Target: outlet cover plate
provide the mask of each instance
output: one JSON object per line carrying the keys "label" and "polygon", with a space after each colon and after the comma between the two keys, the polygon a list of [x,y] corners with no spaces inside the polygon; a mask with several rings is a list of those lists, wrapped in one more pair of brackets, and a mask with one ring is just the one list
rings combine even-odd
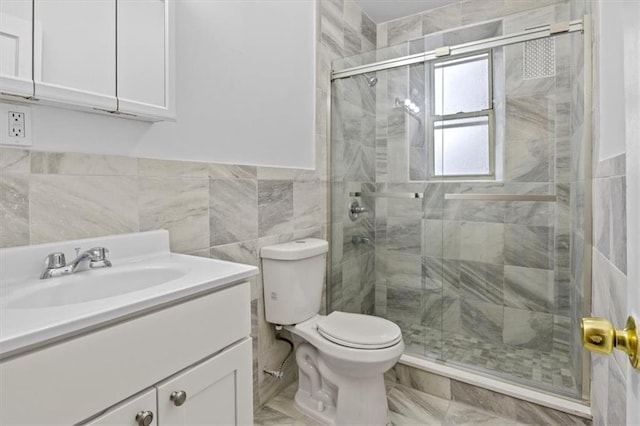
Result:
{"label": "outlet cover plate", "polygon": [[[32,146],[32,127],[31,123],[32,117],[32,112],[30,107],[10,103],[0,102],[0,145],[20,146],[27,147]],[[10,136],[10,112],[19,112],[24,114],[24,137],[14,137]]]}

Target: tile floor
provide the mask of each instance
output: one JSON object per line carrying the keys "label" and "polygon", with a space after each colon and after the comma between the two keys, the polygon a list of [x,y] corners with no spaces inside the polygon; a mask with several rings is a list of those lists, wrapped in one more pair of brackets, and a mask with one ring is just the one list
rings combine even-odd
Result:
{"label": "tile floor", "polygon": [[[390,424],[395,425],[480,425],[515,426],[520,424],[513,420],[501,417],[489,412],[455,401],[436,397],[399,384],[389,383],[388,388],[388,401],[390,413]],[[254,423],[261,426],[280,425],[318,425],[320,424],[302,414],[295,407],[293,399],[298,383],[294,383],[277,395],[255,414]]]}

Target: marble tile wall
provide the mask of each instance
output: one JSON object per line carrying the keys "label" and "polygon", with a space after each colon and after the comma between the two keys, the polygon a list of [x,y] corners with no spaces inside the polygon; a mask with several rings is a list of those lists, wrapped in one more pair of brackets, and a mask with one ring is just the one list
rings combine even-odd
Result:
{"label": "marble tile wall", "polygon": [[[355,221],[351,221],[347,214],[347,204],[352,199],[351,192],[372,191],[375,179],[376,145],[376,119],[375,115],[376,95],[376,86],[371,86],[363,75],[349,78],[332,83],[331,170],[332,239],[330,309],[361,313],[373,313],[375,300],[375,251],[376,235],[374,231],[375,211],[373,201],[368,198],[358,198],[360,205],[368,210]],[[336,59],[375,50],[376,38],[376,25],[349,0],[345,1],[320,1],[322,24],[322,38],[328,42],[330,59]]]}
{"label": "marble tile wall", "polygon": [[[169,230],[171,251],[233,261],[260,266],[259,251],[262,246],[310,236],[326,239],[326,180],[320,171],[277,169],[249,166],[197,163],[69,153],[52,153],[0,148],[0,247],[8,247],[120,233],[164,229]],[[276,341],[273,329],[264,319],[261,276],[251,280],[252,292],[252,334],[254,338],[254,393],[256,409],[296,377],[295,362],[287,365],[287,381],[281,382],[259,373],[265,368],[275,369],[286,354],[288,345]]]}
{"label": "marble tile wall", "polygon": [[[620,307],[626,307],[627,288],[626,263],[626,182],[625,153],[602,161],[596,161],[593,182],[593,211],[592,292],[592,315],[607,318],[617,325],[623,325],[626,321],[626,311]],[[622,353],[615,353],[610,356],[592,354],[592,381],[594,385],[591,394],[594,422],[602,425],[626,424],[627,418],[625,402],[627,391],[626,374],[629,364],[626,356]]]}

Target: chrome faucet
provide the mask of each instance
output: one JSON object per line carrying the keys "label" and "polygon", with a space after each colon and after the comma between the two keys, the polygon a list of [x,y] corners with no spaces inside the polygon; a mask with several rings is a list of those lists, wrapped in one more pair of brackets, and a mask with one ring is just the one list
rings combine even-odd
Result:
{"label": "chrome faucet", "polygon": [[82,262],[89,261],[89,267],[93,268],[112,267],[111,261],[107,260],[108,249],[101,247],[94,247],[77,255],[75,259],[68,264],[66,264],[64,253],[58,252],[49,254],[45,259],[45,269],[39,278],[46,279],[75,273]]}

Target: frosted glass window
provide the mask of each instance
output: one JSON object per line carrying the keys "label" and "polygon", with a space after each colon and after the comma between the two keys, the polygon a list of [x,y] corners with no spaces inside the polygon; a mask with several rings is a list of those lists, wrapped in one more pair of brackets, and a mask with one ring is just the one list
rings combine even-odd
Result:
{"label": "frosted glass window", "polygon": [[435,157],[434,171],[436,175],[454,176],[475,175],[486,175],[490,173],[490,154],[489,121],[487,116],[439,121],[434,122],[434,159]]}
{"label": "frosted glass window", "polygon": [[467,177],[484,179],[494,175],[493,167],[495,154],[493,141],[492,62],[492,51],[488,51],[472,55],[441,60],[432,63],[429,74],[431,97],[428,131],[430,160],[429,166],[430,176],[438,178],[449,177],[456,179]]}
{"label": "frosted glass window", "polygon": [[490,101],[489,74],[489,56],[487,52],[479,55],[442,62],[434,64],[434,83],[435,115],[439,116],[458,113],[485,110],[489,108]]}

